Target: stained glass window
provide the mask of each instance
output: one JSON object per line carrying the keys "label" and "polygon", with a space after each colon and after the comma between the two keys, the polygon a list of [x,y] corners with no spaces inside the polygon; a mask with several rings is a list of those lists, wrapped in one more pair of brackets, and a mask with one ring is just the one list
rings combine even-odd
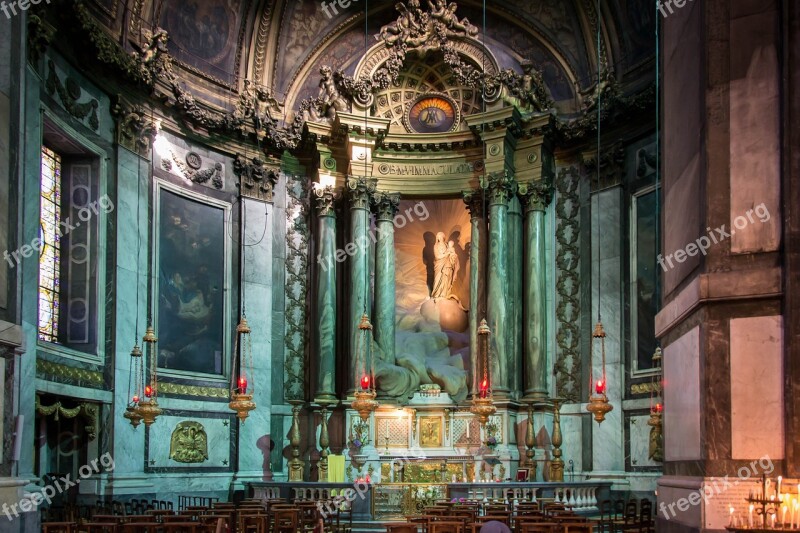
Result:
{"label": "stained glass window", "polygon": [[59,225],[61,221],[61,156],[46,147],[42,147],[42,160],[40,186],[40,238],[41,246],[39,261],[38,323],[38,339],[57,343],[60,306],[60,268],[61,258]]}

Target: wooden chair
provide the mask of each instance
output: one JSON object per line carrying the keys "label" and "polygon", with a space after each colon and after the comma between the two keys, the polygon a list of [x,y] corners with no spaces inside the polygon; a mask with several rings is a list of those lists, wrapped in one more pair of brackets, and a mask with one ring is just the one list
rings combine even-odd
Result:
{"label": "wooden chair", "polygon": [[559,524],[552,522],[538,522],[536,523],[526,523],[522,525],[520,529],[521,533],[560,533],[564,527]]}
{"label": "wooden chair", "polygon": [[464,533],[464,523],[461,521],[453,521],[438,520],[429,522],[428,533]]}
{"label": "wooden chair", "polygon": [[163,524],[162,533],[196,533],[203,528],[203,524],[196,522],[171,522]]}
{"label": "wooden chair", "polygon": [[271,531],[273,533],[296,533],[299,525],[299,510],[295,508],[293,509],[276,509],[274,512]]}
{"label": "wooden chair", "polygon": [[46,522],[41,524],[42,532],[45,533],[77,533],[77,524],[73,522]]}
{"label": "wooden chair", "polygon": [[118,528],[117,522],[89,522],[84,524],[81,529],[85,529],[86,533],[116,533]]}
{"label": "wooden chair", "polygon": [[594,526],[593,523],[587,521],[583,523],[573,523],[561,524],[564,526],[563,533],[593,533]]}
{"label": "wooden chair", "polygon": [[408,523],[392,523],[384,524],[386,528],[387,533],[418,533],[418,529],[417,524],[406,522]]}
{"label": "wooden chair", "polygon": [[147,523],[143,522],[137,523],[126,523],[118,527],[118,531],[125,533],[158,533],[161,527],[166,525],[155,522],[151,522]]}

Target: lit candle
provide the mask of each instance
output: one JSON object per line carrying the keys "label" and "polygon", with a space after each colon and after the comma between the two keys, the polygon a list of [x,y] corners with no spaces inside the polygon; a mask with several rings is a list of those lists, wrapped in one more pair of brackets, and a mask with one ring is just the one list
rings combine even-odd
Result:
{"label": "lit candle", "polygon": [[781,522],[783,526],[784,528],[786,523],[786,518],[787,508],[784,504],[781,509],[782,509],[782,520]]}
{"label": "lit candle", "polygon": [[729,523],[729,527],[733,527],[734,525],[734,507],[732,506],[730,506],[730,512]]}
{"label": "lit candle", "polygon": [[748,523],[748,527],[751,528],[753,527],[753,517],[754,505],[751,504],[749,507]]}
{"label": "lit candle", "polygon": [[774,512],[771,516],[771,528],[774,529],[775,529],[776,519],[776,515]]}
{"label": "lit candle", "polygon": [[605,384],[603,380],[598,380],[596,384],[596,392],[599,396],[600,395],[605,393]]}

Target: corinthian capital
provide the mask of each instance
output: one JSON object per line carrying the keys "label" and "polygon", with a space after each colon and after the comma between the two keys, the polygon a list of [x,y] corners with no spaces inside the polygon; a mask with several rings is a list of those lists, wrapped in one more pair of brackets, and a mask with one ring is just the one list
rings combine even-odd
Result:
{"label": "corinthian capital", "polygon": [[525,207],[526,212],[535,211],[545,211],[553,198],[553,189],[551,184],[541,180],[525,183],[520,185],[519,191],[519,195]]}
{"label": "corinthian capital", "polygon": [[373,178],[360,177],[350,176],[347,181],[348,195],[353,209],[360,209],[369,210],[371,199],[377,188],[377,179]]}
{"label": "corinthian capital", "polygon": [[377,219],[380,221],[392,221],[398,212],[400,199],[400,193],[377,192],[373,197],[373,203],[376,209]]}

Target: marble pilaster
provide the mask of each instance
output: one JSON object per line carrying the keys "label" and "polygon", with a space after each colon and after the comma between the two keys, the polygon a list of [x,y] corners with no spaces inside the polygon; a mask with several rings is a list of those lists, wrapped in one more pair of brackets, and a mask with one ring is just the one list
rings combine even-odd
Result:
{"label": "marble pilaster", "polygon": [[[272,271],[274,242],[271,229],[275,215],[274,206],[256,199],[242,198],[242,257],[245,262],[244,275],[241,282],[243,303],[246,307],[248,321],[251,325],[251,341],[254,376],[269,376],[272,372],[272,310],[273,290]],[[239,427],[239,471],[236,476],[238,482],[245,480],[262,480],[269,469],[263,457],[269,453],[270,417],[272,401],[270,388],[262,382],[254,383],[253,400],[257,407],[250,414],[246,422]]]}
{"label": "marble pilaster", "polygon": [[524,355],[524,384],[525,398],[529,400],[539,400],[547,397],[549,389],[549,367],[547,357],[547,341],[546,296],[547,292],[546,275],[546,210],[553,196],[551,187],[544,182],[538,181],[520,186],[520,192],[525,208],[525,237],[526,243],[525,280]]}
{"label": "marble pilaster", "polygon": [[317,260],[318,270],[316,298],[318,318],[318,323],[314,331],[318,356],[318,369],[315,396],[315,402],[319,404],[336,403],[336,300],[337,296],[336,275],[336,217],[334,206],[336,194],[333,188],[327,187],[315,190],[318,211],[319,253]]}
{"label": "marble pilaster", "polygon": [[382,350],[387,364],[395,364],[395,269],[394,218],[399,207],[400,195],[396,193],[388,193],[382,192],[376,194],[374,200],[377,212],[377,236],[375,274],[375,340]]}

